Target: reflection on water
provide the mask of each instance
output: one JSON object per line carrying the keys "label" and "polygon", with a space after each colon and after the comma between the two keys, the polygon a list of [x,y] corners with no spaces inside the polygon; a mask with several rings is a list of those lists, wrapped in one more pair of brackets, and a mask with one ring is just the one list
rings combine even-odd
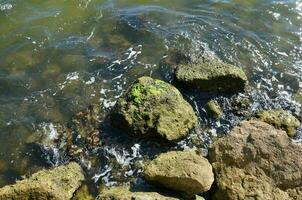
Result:
{"label": "reflection on water", "polygon": [[[242,67],[248,76],[252,87],[258,89],[246,94],[241,94],[238,98],[248,98],[253,102],[248,109],[252,113],[259,109],[282,108],[288,109],[301,118],[301,98],[292,99],[301,94],[302,78],[302,0],[279,1],[241,0],[218,1],[214,0],[165,1],[137,0],[97,0],[53,1],[31,0],[24,1],[12,0],[0,0],[0,165],[0,186],[9,183],[22,175],[40,168],[64,161],[64,155],[51,156],[47,150],[27,143],[28,139],[38,130],[42,130],[51,137],[56,132],[56,124],[67,122],[73,114],[92,104],[100,105],[104,113],[108,112],[118,98],[129,84],[142,75],[149,75],[171,82],[170,69],[160,65],[162,59],[172,51],[180,50],[192,56],[203,54],[214,54],[225,61]],[[109,185],[119,181],[128,181],[141,172],[140,168],[142,161],[170,148],[196,148],[205,153],[211,138],[226,132],[235,124],[244,118],[230,109],[231,98],[211,94],[202,94],[195,92],[182,91],[199,115],[200,125],[188,138],[176,144],[164,148],[159,144],[149,144],[138,139],[126,138],[110,128],[106,120],[101,125],[102,147],[87,153],[92,161],[82,160],[92,181]],[[204,108],[205,100],[215,97],[224,108],[226,114],[219,122],[209,118]],[[302,140],[298,135],[296,139]]]}

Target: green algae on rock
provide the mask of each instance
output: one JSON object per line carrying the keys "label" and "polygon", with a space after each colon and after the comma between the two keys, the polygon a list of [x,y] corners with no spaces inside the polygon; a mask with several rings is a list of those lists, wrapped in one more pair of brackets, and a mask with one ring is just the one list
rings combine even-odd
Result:
{"label": "green algae on rock", "polygon": [[117,187],[112,187],[101,191],[99,196],[95,199],[98,200],[176,200],[179,198],[170,197],[162,195],[156,192],[132,192],[128,186],[115,186]]}
{"label": "green algae on rock", "polygon": [[176,191],[180,191],[188,195],[193,195],[208,191],[211,187],[214,181],[214,176],[211,165],[206,158],[204,158],[196,153],[195,151],[172,151],[165,153],[161,154],[147,165],[144,173],[146,179],[152,182],[157,183],[165,187]]}
{"label": "green algae on rock", "polygon": [[164,139],[171,141],[179,139],[187,135],[189,131],[197,123],[197,118],[190,104],[184,100],[180,92],[173,86],[163,81],[146,77],[141,77],[130,87],[123,97],[118,100],[113,110],[111,117],[111,121],[114,126],[123,130],[134,133],[136,135],[147,137],[154,137],[159,136]]}
{"label": "green algae on rock", "polygon": [[22,200],[67,200],[72,198],[73,194],[81,184],[84,179],[84,176],[81,167],[77,164],[73,162],[66,165],[57,167],[53,169],[40,171],[34,174],[30,177],[26,179],[19,181],[15,184],[6,186],[0,189],[0,200],[11,200],[15,199]]}
{"label": "green algae on rock", "polygon": [[243,91],[247,83],[247,77],[242,69],[233,65],[225,63],[215,58],[207,58],[203,57],[203,58],[197,60],[197,61],[186,64],[179,64],[176,69],[176,79],[180,82],[184,83],[187,85],[195,87],[203,91],[211,91],[234,92]]}
{"label": "green algae on rock", "polygon": [[213,198],[219,200],[245,200],[249,199],[270,200],[292,200],[297,199],[301,200],[302,194],[302,164],[301,160],[302,150],[301,145],[294,142],[289,138],[283,130],[279,130],[268,124],[260,121],[252,121],[243,121],[236,127],[226,137],[220,138],[213,143],[209,149],[209,159],[213,167],[215,175],[215,181],[216,185]]}
{"label": "green algae on rock", "polygon": [[222,109],[216,100],[211,100],[205,105],[207,105],[207,109],[214,118],[219,119],[223,113]]}
{"label": "green algae on rock", "polygon": [[276,110],[262,111],[257,113],[256,116],[258,120],[265,122],[272,125],[277,128],[281,128],[281,129],[285,130],[290,137],[294,136],[295,132],[295,128],[296,130],[300,125],[300,124],[299,120],[295,117],[288,111],[286,111],[282,109],[278,109]]}
{"label": "green algae on rock", "polygon": [[83,184],[76,192],[74,196],[75,199],[78,200],[94,200],[95,198],[90,194],[88,186],[85,184]]}

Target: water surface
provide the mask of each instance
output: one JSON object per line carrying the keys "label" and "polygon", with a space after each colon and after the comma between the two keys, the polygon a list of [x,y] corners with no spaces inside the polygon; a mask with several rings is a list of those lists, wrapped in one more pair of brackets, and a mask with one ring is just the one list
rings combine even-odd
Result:
{"label": "water surface", "polygon": [[[47,149],[37,149],[27,144],[28,139],[38,130],[42,130],[51,137],[57,132],[55,124],[67,122],[74,113],[86,108],[89,104],[98,104],[106,114],[124,90],[137,78],[143,75],[148,75],[172,82],[170,70],[160,65],[161,60],[173,50],[180,50],[192,56],[203,54],[212,54],[227,62],[243,68],[247,75],[253,92],[249,93],[248,97],[253,99],[252,112],[260,109],[279,108],[288,109],[301,119],[301,105],[292,98],[302,88],[302,0],[279,1],[275,0],[177,0],[173,1],[163,0],[92,0],[55,1],[35,0],[0,0],[0,186],[13,182],[22,175],[43,167],[61,164],[64,159],[48,155]],[[105,123],[101,132],[103,136],[103,147],[90,153],[101,160],[101,164],[87,172],[89,179],[96,183],[109,185],[129,181],[132,177],[140,174],[140,170],[134,170],[136,163],[141,161],[150,147],[153,152],[165,151],[160,145],[155,147],[139,140],[122,139]],[[169,148],[191,148],[196,147],[204,151],[212,137],[223,134],[243,118],[232,113],[229,107],[229,97],[213,95],[223,105],[227,114],[219,122],[209,118],[204,108],[204,102],[212,95],[182,90],[183,94],[192,105],[199,116],[199,128],[188,138]],[[123,173],[113,175],[113,167],[125,169]],[[196,145],[192,140],[197,139],[201,145]],[[301,138],[298,133],[296,140]],[[150,153],[151,158],[156,153]]]}

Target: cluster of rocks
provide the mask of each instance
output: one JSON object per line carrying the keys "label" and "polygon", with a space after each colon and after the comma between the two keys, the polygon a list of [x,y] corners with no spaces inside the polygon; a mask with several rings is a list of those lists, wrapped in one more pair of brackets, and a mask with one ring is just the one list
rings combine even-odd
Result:
{"label": "cluster of rocks", "polygon": [[[166,194],[156,190],[150,191],[142,191],[126,186],[115,186],[101,190],[96,199],[101,200],[135,200],[148,199],[152,200],[197,199],[203,199],[202,195],[210,190],[212,199],[223,200],[243,200],[247,199],[272,200],[282,199],[302,200],[302,164],[301,160],[302,150],[301,145],[293,142],[288,136],[293,136],[295,129],[300,126],[300,122],[287,111],[281,110],[259,112],[252,120],[243,122],[232,130],[230,134],[213,142],[210,147],[208,159],[200,155],[195,150],[179,151],[172,151],[160,154],[152,160],[145,162],[143,175],[146,181],[158,188],[164,188],[176,195]],[[163,81],[154,79],[150,77],[142,77],[135,81],[117,102],[111,113],[111,125],[133,136],[151,139],[160,139],[163,145],[167,142],[171,143],[187,136],[197,122],[197,117],[192,107],[183,97],[177,88]],[[71,199],[74,193],[80,186],[84,176],[80,166],[74,163],[48,170],[44,170],[12,185],[0,189],[0,199]],[[203,91],[240,92],[247,86],[247,77],[241,69],[213,58],[202,58],[197,61],[185,64],[179,64],[176,68],[176,80],[190,86],[194,86]],[[97,119],[90,115],[80,113],[74,117],[69,128],[77,132],[77,136],[84,138],[84,144],[93,146],[99,144]],[[212,100],[207,104],[207,108],[214,118],[218,118],[223,115],[223,111],[217,102]],[[74,199],[92,199],[92,196],[79,194],[74,195]],[[93,113],[91,109],[85,112]]]}

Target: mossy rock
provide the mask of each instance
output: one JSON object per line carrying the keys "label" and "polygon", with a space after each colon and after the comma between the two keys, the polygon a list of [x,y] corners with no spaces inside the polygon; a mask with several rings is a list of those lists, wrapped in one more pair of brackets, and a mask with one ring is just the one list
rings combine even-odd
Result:
{"label": "mossy rock", "polygon": [[243,91],[247,83],[247,77],[242,69],[233,65],[225,63],[215,58],[208,58],[202,57],[204,58],[199,59],[193,62],[186,64],[178,64],[176,71],[176,78],[178,81],[190,86],[195,87],[203,91],[211,91],[218,92],[216,91],[229,92],[236,92]]}
{"label": "mossy rock", "polygon": [[216,100],[211,100],[206,104],[208,112],[215,118],[217,119],[221,118],[221,117],[223,113],[222,109]]}
{"label": "mossy rock", "polygon": [[211,165],[206,158],[204,158],[196,153],[195,151],[170,151],[172,152],[163,153],[146,165],[144,175],[147,180],[158,184],[169,189],[182,192],[189,196],[193,196],[197,194],[205,192],[209,190],[214,181],[214,176]]}
{"label": "mossy rock", "polygon": [[100,192],[100,195],[95,199],[98,200],[176,200],[179,198],[170,197],[162,195],[156,192],[131,192],[129,186],[115,186],[117,187],[108,188]]}
{"label": "mossy rock", "polygon": [[0,189],[0,200],[12,200],[16,199],[21,200],[67,200],[72,198],[73,194],[81,184],[81,182],[85,179],[81,168],[78,164],[74,163],[70,163],[70,164],[62,166],[57,167],[53,169],[40,171],[34,174],[30,177],[26,179],[19,181],[14,185],[6,186]]}
{"label": "mossy rock", "polygon": [[272,125],[277,128],[285,130],[290,137],[294,136],[295,132],[295,131],[300,125],[300,124],[299,120],[295,117],[288,111],[286,111],[282,109],[278,109],[276,110],[271,110],[258,112],[256,115],[257,119],[261,121],[265,122]]}
{"label": "mossy rock", "polygon": [[294,96],[294,98],[298,103],[302,104],[302,89],[300,89]]}
{"label": "mossy rock", "polygon": [[130,132],[143,137],[159,137],[171,141],[179,139],[187,135],[189,131],[197,123],[197,118],[190,104],[184,100],[180,92],[172,85],[160,80],[153,79],[149,77],[140,77],[117,102],[113,110],[111,117],[111,121],[114,126],[128,132]]}
{"label": "mossy rock", "polygon": [[74,196],[74,199],[77,200],[94,200],[94,196],[93,198],[92,194],[90,194],[88,186],[85,184],[83,184],[76,192]]}

